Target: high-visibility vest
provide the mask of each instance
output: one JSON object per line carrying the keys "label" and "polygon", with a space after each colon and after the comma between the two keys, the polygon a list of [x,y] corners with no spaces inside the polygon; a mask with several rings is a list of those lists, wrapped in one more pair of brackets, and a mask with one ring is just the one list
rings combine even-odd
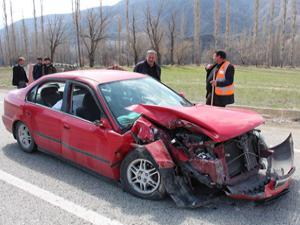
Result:
{"label": "high-visibility vest", "polygon": [[[234,93],[234,83],[231,83],[233,84],[224,87],[220,87],[216,86],[215,89],[215,94],[219,96],[224,96],[233,95]],[[230,64],[230,62],[229,61],[225,61],[222,65],[218,71],[216,75],[216,81],[223,81],[225,80],[225,76],[226,72],[227,69]]]}

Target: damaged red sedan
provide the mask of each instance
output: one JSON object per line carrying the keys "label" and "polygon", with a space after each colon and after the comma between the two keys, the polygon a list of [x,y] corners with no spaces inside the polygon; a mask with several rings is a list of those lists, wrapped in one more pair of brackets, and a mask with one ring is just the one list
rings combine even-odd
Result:
{"label": "damaged red sedan", "polygon": [[70,72],[46,76],[23,89],[11,91],[5,98],[3,121],[6,127],[18,141],[20,148],[26,152],[42,151],[59,157],[102,175],[118,181],[126,191],[136,196],[147,199],[161,199],[168,194],[179,207],[198,207],[204,204],[197,192],[198,187],[206,187],[222,191],[230,197],[255,201],[271,199],[285,193],[288,188],[295,169],[293,162],[293,143],[291,135],[282,143],[275,147],[269,148],[264,141],[257,127],[265,121],[261,116],[252,111],[222,108],[193,104],[166,86],[147,76],[130,72],[106,70],[91,70]]}

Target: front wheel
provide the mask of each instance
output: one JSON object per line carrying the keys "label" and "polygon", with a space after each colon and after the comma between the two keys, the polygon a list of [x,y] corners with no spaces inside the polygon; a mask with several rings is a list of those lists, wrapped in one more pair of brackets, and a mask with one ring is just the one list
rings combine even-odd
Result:
{"label": "front wheel", "polygon": [[128,192],[134,195],[145,199],[156,200],[162,199],[165,195],[165,189],[162,182],[162,178],[160,172],[156,163],[148,153],[138,150],[134,150],[127,155],[122,163],[121,168],[121,182],[124,189]]}
{"label": "front wheel", "polygon": [[36,151],[36,145],[30,132],[28,127],[23,123],[19,121],[16,127],[16,138],[19,145],[24,152],[31,153],[35,151]]}

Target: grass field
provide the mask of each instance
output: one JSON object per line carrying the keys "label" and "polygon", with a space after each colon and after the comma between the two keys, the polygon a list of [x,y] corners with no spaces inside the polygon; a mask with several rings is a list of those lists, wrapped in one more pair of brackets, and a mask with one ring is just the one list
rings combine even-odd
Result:
{"label": "grass field", "polygon": [[[273,68],[269,69],[250,67],[244,67],[236,66],[235,81],[236,87],[235,98],[236,104],[260,107],[277,108],[296,109],[300,110],[300,69],[292,69],[286,68],[282,69],[278,68]],[[187,98],[196,102],[205,102],[205,79],[206,75],[203,66],[199,67],[193,66],[164,66],[162,69],[162,81],[175,90],[184,92]],[[11,79],[12,73],[9,68],[0,68],[0,88],[11,88]]]}

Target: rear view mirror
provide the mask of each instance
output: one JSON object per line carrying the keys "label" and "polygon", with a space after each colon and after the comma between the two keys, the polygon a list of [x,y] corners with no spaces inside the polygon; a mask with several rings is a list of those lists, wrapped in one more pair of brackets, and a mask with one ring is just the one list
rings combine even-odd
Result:
{"label": "rear view mirror", "polygon": [[95,126],[102,128],[106,128],[111,127],[109,125],[109,121],[108,123],[107,119],[103,118],[99,120],[97,120],[93,122]]}

